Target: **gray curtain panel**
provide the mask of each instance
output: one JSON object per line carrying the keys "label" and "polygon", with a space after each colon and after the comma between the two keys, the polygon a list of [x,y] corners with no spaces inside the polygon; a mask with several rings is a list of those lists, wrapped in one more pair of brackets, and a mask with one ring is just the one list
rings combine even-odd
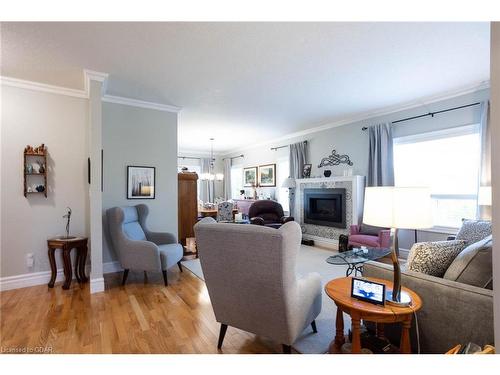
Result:
{"label": "gray curtain panel", "polygon": [[[479,178],[479,187],[491,186],[491,153],[490,108],[489,101],[485,101],[481,103],[480,131],[481,143],[480,171]],[[491,220],[491,206],[486,206],[478,205],[477,212],[477,218],[482,219]]]}
{"label": "gray curtain panel", "polygon": [[390,123],[384,123],[371,126],[368,128],[369,134],[369,154],[368,177],[367,186],[394,186],[394,174],[393,151],[393,141],[391,125]]}
{"label": "gray curtain panel", "polygon": [[231,158],[227,158],[223,160],[223,174],[224,172],[223,188],[224,198],[226,201],[231,199],[232,198],[231,193],[231,166],[232,162]]}
{"label": "gray curtain panel", "polygon": [[[307,142],[297,142],[299,143],[289,144],[289,157],[290,177],[297,179],[302,177],[303,170],[304,164],[307,164]],[[289,200],[290,214],[289,212],[290,217],[295,215],[295,198],[294,189],[290,189]]]}
{"label": "gray curtain panel", "polygon": [[[211,181],[205,180],[199,180],[200,186],[200,199],[204,202],[209,202],[213,196],[212,191],[212,185]],[[202,174],[211,172],[210,171],[210,165],[211,159],[209,158],[201,158],[200,163],[201,168],[201,172]]]}

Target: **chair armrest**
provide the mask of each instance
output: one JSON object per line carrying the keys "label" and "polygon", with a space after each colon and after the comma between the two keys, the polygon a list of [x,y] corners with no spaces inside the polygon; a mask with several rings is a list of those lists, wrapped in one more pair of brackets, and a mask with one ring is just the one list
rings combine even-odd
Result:
{"label": "chair armrest", "polygon": [[391,244],[391,234],[390,230],[381,230],[379,233],[379,243],[381,248],[389,248]]}
{"label": "chair armrest", "polygon": [[281,221],[283,224],[289,222],[294,221],[294,217],[290,216],[286,217],[287,216],[283,216],[281,219]]}
{"label": "chair armrest", "polygon": [[359,234],[359,226],[357,225],[351,225],[350,228],[349,234],[352,235],[354,235]]}
{"label": "chair armrest", "polygon": [[155,243],[148,241],[124,239],[119,248],[120,263],[124,269],[133,269],[149,271],[161,271],[161,266],[160,255],[158,247]]}
{"label": "chair armrest", "polygon": [[178,243],[177,242],[176,236],[171,233],[165,232],[152,232],[148,231],[146,234],[147,239],[157,245]]}
{"label": "chair armrest", "polygon": [[262,225],[263,227],[264,223],[264,219],[260,217],[254,217],[250,219],[250,223],[256,225]]}

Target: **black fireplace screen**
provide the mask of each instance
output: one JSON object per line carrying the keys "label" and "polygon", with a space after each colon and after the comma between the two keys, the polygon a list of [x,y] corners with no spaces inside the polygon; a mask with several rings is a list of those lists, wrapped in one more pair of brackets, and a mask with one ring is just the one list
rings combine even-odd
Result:
{"label": "black fireplace screen", "polygon": [[346,202],[345,189],[341,188],[332,188],[328,189],[304,189],[304,223],[341,228],[346,228]]}

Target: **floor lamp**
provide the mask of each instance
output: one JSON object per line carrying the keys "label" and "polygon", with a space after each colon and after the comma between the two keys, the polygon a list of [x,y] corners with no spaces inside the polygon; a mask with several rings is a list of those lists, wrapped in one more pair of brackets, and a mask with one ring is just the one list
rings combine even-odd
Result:
{"label": "floor lamp", "polygon": [[390,304],[401,306],[407,306],[412,302],[409,294],[401,291],[401,272],[399,262],[398,229],[423,229],[432,227],[431,204],[430,190],[428,188],[408,187],[367,187],[365,190],[363,220],[365,224],[382,227],[391,228],[391,239],[392,244],[391,259],[394,267],[393,284],[393,289],[388,291],[386,297],[386,302]]}

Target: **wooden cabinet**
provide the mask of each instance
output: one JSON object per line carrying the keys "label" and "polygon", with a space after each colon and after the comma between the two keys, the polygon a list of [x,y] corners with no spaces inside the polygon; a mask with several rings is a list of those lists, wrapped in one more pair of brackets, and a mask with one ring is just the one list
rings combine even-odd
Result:
{"label": "wooden cabinet", "polygon": [[198,176],[195,172],[180,172],[178,175],[178,234],[179,242],[185,246],[186,244],[186,238],[194,237],[194,230],[193,228],[197,221],[198,213],[197,184]]}

